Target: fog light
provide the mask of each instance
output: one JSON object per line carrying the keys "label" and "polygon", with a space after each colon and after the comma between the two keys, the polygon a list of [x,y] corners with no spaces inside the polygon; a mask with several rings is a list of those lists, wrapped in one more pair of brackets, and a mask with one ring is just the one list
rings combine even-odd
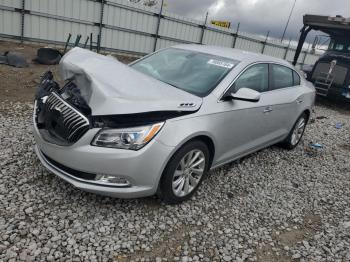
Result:
{"label": "fog light", "polygon": [[109,184],[117,186],[130,186],[130,182],[126,179],[122,177],[116,175],[98,174],[97,174],[95,178],[95,181],[100,183],[103,184]]}

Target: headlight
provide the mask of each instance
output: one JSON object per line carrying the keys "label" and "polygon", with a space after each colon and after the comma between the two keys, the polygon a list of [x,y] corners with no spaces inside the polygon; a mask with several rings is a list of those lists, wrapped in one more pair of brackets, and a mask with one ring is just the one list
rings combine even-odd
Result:
{"label": "headlight", "polygon": [[92,145],[97,146],[114,148],[125,149],[137,150],[141,148],[151,141],[160,130],[164,123],[164,122],[151,125],[132,128],[114,129],[102,129],[95,137],[92,142]]}

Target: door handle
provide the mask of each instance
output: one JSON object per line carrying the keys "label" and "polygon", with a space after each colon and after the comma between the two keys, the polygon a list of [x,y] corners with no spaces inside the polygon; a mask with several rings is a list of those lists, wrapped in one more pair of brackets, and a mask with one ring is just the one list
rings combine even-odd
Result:
{"label": "door handle", "polygon": [[301,104],[303,101],[304,100],[298,99],[296,100],[297,104]]}
{"label": "door handle", "polygon": [[263,112],[266,113],[268,113],[274,110],[269,106],[265,108]]}

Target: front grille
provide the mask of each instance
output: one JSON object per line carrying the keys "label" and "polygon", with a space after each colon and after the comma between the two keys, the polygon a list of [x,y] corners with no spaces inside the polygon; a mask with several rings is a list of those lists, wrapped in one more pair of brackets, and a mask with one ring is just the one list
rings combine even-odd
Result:
{"label": "front grille", "polygon": [[79,140],[89,129],[90,124],[88,119],[82,114],[77,110],[62,99],[59,95],[53,92],[48,96],[44,105],[44,109],[45,127],[52,136],[65,140],[69,143],[73,143]]}

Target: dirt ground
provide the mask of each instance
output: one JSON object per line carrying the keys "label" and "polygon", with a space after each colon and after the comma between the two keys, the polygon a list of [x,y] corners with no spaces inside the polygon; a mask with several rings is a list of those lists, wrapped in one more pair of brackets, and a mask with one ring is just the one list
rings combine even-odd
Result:
{"label": "dirt ground", "polygon": [[50,66],[35,64],[31,60],[35,58],[38,46],[30,45],[23,45],[18,43],[10,42],[0,41],[0,53],[2,54],[7,51],[14,51],[18,52],[23,53],[27,60],[29,64],[29,68],[17,68],[6,65],[0,64],[0,101],[8,100],[13,102],[18,101],[30,101],[32,100],[41,75],[44,72],[49,69],[57,72],[57,66]]}
{"label": "dirt ground", "polygon": [[[22,53],[25,57],[29,65],[27,68],[17,68],[6,65],[0,64],[0,101],[23,102],[32,101],[42,74],[48,70],[51,70],[54,74],[58,74],[58,65],[40,65],[32,61],[36,57],[37,49],[41,47],[45,47],[47,45],[29,44],[21,44],[16,42],[0,41],[0,53],[1,55],[7,51],[13,51]],[[120,62],[129,63],[136,59],[136,57],[119,55],[115,55]]]}

